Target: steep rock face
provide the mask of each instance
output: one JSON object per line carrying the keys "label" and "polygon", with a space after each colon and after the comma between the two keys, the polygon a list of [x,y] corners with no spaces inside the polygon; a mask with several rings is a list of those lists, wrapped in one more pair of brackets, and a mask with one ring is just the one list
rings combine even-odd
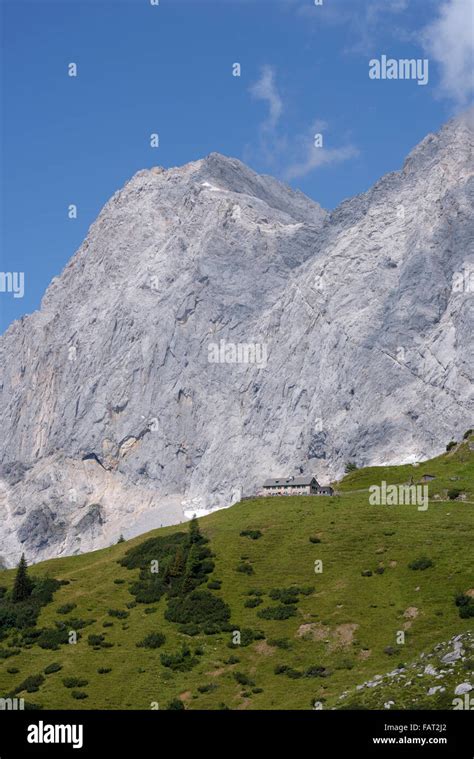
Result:
{"label": "steep rock face", "polygon": [[[272,309],[261,320],[263,338],[270,343],[271,371],[263,375],[260,387],[260,423],[256,423],[258,410],[253,403],[247,416],[257,428],[266,430],[264,438],[287,466],[296,460],[309,462],[307,468],[327,474],[340,473],[344,462],[350,460],[372,465],[422,459],[439,452],[450,438],[460,434],[472,423],[474,359],[472,347],[474,274],[473,161],[472,121],[466,117],[448,124],[438,135],[429,135],[410,155],[401,171],[384,177],[372,190],[343,204],[332,214],[318,235],[314,256],[302,266]],[[277,449],[279,439],[292,442]]]}
{"label": "steep rock face", "polygon": [[[448,439],[464,431],[472,419],[472,285],[465,269],[472,264],[473,136],[469,118],[463,116],[427,138],[411,153],[401,172],[385,176],[367,193],[345,202],[330,216],[312,201],[271,178],[259,176],[238,161],[214,154],[178,169],[141,171],[107,203],[79,250],[47,290],[39,311],[14,323],[0,341],[2,441],[0,451],[0,557],[10,565],[23,549],[31,560],[94,548],[162,524],[179,522],[194,511],[229,504],[254,490],[264,476],[303,469],[325,480],[340,474],[348,458],[365,465],[419,459],[440,451]],[[239,345],[258,361],[251,363],[230,362]]]}

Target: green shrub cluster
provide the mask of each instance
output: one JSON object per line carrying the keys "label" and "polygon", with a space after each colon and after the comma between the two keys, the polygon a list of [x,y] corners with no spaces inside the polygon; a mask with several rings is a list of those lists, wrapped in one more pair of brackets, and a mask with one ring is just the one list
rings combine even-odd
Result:
{"label": "green shrub cluster", "polygon": [[73,610],[73,609],[77,607],[75,603],[67,603],[63,605],[59,607],[58,606],[57,613],[60,614],[67,614]]}
{"label": "green shrub cluster", "polygon": [[460,618],[466,619],[474,617],[474,598],[471,597],[464,594],[458,594],[455,599],[455,603],[458,608]]}
{"label": "green shrub cluster", "polygon": [[17,686],[13,689],[13,694],[17,694],[25,690],[30,693],[38,691],[40,686],[45,682],[45,678],[41,673],[36,675],[31,675],[26,678]]}
{"label": "green shrub cluster", "polygon": [[164,644],[166,640],[165,635],[159,632],[154,632],[147,635],[143,640],[136,644],[138,648],[139,647],[154,649],[158,648]]}
{"label": "green shrub cluster", "polygon": [[238,671],[237,671],[233,673],[234,680],[235,679],[240,685],[252,687],[255,686],[255,682],[249,677],[243,673]]}
{"label": "green shrub cluster", "polygon": [[263,600],[259,597],[251,597],[244,602],[244,607],[247,608],[254,608],[262,604]]}
{"label": "green shrub cluster", "polygon": [[124,610],[110,609],[108,611],[108,615],[115,618],[124,619],[129,617],[129,612]]}
{"label": "green shrub cluster", "polygon": [[249,575],[253,575],[254,574],[254,570],[251,564],[247,562],[241,562],[241,563],[237,565],[236,570],[237,572],[242,573]]}
{"label": "green shrub cluster", "polygon": [[169,621],[179,623],[183,625],[194,625],[207,634],[211,634],[230,629],[230,608],[224,601],[206,590],[193,592],[183,597],[169,598],[168,607],[165,613],[165,618]]}
{"label": "green shrub cluster", "polygon": [[13,592],[14,588],[10,593],[3,591],[0,597],[0,632],[12,629],[23,629],[35,626],[41,608],[51,602],[55,591],[60,587],[61,583],[53,578],[30,579],[29,583],[27,587],[31,589],[28,595],[17,600],[14,599]]}
{"label": "green shrub cluster", "polygon": [[189,671],[198,663],[198,659],[193,656],[190,647],[183,643],[181,650],[174,654],[168,653],[162,653],[160,656],[160,660],[163,666],[172,670],[182,672]]}
{"label": "green shrub cluster", "polygon": [[272,607],[267,607],[257,612],[257,616],[263,619],[272,620],[284,620],[294,616],[296,616],[297,609],[296,606],[290,605],[279,605]]}
{"label": "green shrub cluster", "polygon": [[63,684],[66,688],[70,688],[83,687],[88,685],[88,680],[74,677],[67,677],[62,680]]}
{"label": "green shrub cluster", "polygon": [[295,670],[287,665],[277,665],[274,669],[274,674],[277,675],[284,674],[292,679],[322,677],[328,677],[330,674],[330,670],[323,666],[319,665],[314,665],[309,667],[304,671]]}
{"label": "green shrub cluster", "polygon": [[244,530],[240,532],[240,536],[244,537],[248,537],[253,540],[258,540],[263,534],[260,530],[256,529],[258,530]]}
{"label": "green shrub cluster", "polygon": [[271,646],[279,648],[285,650],[289,650],[291,647],[291,642],[286,638],[281,638],[279,639],[274,639],[268,640],[268,644]]}
{"label": "green shrub cluster", "polygon": [[113,647],[113,643],[107,642],[103,634],[89,634],[88,637],[88,644],[92,647],[96,649],[101,648],[109,648]]}
{"label": "green shrub cluster", "polygon": [[[200,532],[197,521],[193,518],[190,522],[188,533],[174,533],[168,536],[153,538],[129,550],[121,560],[120,563],[130,569],[140,567],[139,580],[132,585],[131,590],[137,601],[143,603],[152,603],[159,600],[165,594],[169,597],[186,595],[205,581],[214,568],[210,550],[207,545],[208,541]],[[152,571],[152,567],[156,566],[157,561],[159,572]]]}
{"label": "green shrub cluster", "polygon": [[412,562],[408,565],[410,569],[415,570],[424,570],[435,565],[432,560],[424,556],[418,558]]}

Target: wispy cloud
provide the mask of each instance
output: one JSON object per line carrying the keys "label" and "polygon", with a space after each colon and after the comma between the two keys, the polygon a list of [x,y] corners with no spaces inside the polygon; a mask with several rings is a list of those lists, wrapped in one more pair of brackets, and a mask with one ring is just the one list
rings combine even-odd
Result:
{"label": "wispy cloud", "polygon": [[474,78],[473,74],[474,54],[474,37],[473,33],[474,17],[474,5],[473,0],[448,0],[439,11],[439,15],[424,30],[422,34],[422,43],[426,52],[440,67],[440,94],[448,97],[461,106],[466,105],[474,91]]}
{"label": "wispy cloud", "polygon": [[320,134],[328,128],[328,124],[321,119],[315,120],[305,132],[290,135],[281,123],[284,110],[284,102],[277,85],[276,72],[272,66],[266,64],[262,69],[259,79],[250,87],[249,92],[254,97],[267,103],[267,112],[259,128],[258,149],[247,146],[244,152],[247,160],[255,158],[271,167],[273,172],[288,180],[300,178],[323,166],[341,162],[357,156],[359,152],[353,145],[335,147],[315,146],[315,133]]}
{"label": "wispy cloud", "polygon": [[282,99],[277,89],[275,79],[275,71],[271,66],[265,65],[262,69],[260,78],[250,87],[250,92],[254,98],[261,100],[267,103],[269,108],[268,115],[260,127],[265,131],[270,131],[275,129],[280,118],[283,108],[283,104]]}
{"label": "wispy cloud", "polygon": [[311,144],[307,144],[305,157],[301,160],[289,165],[284,172],[284,178],[290,180],[303,177],[320,167],[343,162],[359,155],[359,150],[351,145],[335,148],[317,148]]}

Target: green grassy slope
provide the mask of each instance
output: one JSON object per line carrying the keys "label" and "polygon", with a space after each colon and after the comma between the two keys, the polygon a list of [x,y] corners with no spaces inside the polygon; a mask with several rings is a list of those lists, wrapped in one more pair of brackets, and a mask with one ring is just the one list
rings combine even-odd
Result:
{"label": "green grassy slope", "polygon": [[[6,696],[29,675],[41,674],[46,666],[56,661],[63,669],[46,675],[37,692],[17,694],[46,708],[164,708],[174,699],[181,699],[187,708],[309,709],[316,700],[328,708],[341,708],[340,694],[350,690],[350,703],[358,705],[357,685],[415,659],[439,643],[473,629],[473,618],[461,618],[453,598],[474,588],[472,568],[472,540],[474,520],[474,455],[466,441],[449,453],[419,466],[372,468],[353,472],[337,485],[341,495],[333,497],[288,497],[245,501],[200,520],[200,530],[209,539],[215,567],[208,579],[222,581],[221,589],[211,591],[230,605],[233,626],[261,631],[264,637],[244,647],[231,644],[232,632],[190,637],[179,632],[175,623],[165,620],[166,600],[126,608],[134,599],[129,588],[140,572],[117,564],[129,549],[152,537],[187,530],[187,526],[164,528],[93,553],[47,561],[29,569],[34,577],[48,576],[70,581],[55,592],[53,601],[41,609],[37,627],[51,627],[69,617],[93,620],[76,644],[61,645],[57,650],[44,650],[34,643],[0,662],[0,696]],[[414,482],[424,473],[437,475],[429,485],[431,499],[428,510],[420,513],[415,506],[370,506],[367,489],[371,484]],[[298,596],[297,615],[283,621],[258,618],[259,610],[279,604],[268,596],[269,590],[291,586],[314,587],[313,593]],[[161,663],[159,654],[176,652],[184,641],[197,653],[195,666],[188,672],[172,671]],[[146,634],[158,631],[167,636],[163,647],[153,650],[136,647]],[[78,689],[88,696],[76,701],[62,682],[65,677],[83,678],[88,683]],[[111,647],[94,651],[86,640],[90,633],[104,634]],[[446,706],[437,696],[428,701],[418,687],[412,706]],[[434,565],[422,571],[408,568],[409,562],[426,555]],[[261,605],[251,608],[244,606],[253,588],[263,592]],[[455,487],[466,493],[466,500],[446,500],[446,490]],[[14,570],[0,573],[0,585],[12,587]],[[297,676],[313,667],[324,667],[324,676]],[[262,536],[256,540],[239,536],[243,530],[261,530]],[[15,633],[10,631],[0,646],[11,650]],[[67,617],[57,612],[65,603],[77,604]],[[127,610],[124,620],[109,616],[108,609]],[[235,570],[243,562],[254,568],[251,576]],[[369,706],[381,709],[374,688]],[[405,643],[397,643],[397,631],[405,631]],[[251,683],[238,683],[236,673],[245,675]],[[322,573],[314,573],[317,560],[322,561]],[[288,666],[288,671],[275,675],[277,666]],[[390,698],[390,690],[384,689],[383,699]],[[311,543],[309,537],[319,537],[320,543]],[[99,675],[99,667],[111,670]],[[371,569],[371,577],[360,574]]]}

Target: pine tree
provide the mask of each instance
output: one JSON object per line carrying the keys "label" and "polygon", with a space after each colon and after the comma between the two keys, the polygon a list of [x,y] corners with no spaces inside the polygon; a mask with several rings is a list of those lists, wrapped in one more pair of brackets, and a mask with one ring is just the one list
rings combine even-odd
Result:
{"label": "pine tree", "polygon": [[200,542],[202,538],[196,516],[193,516],[189,524],[189,543],[194,544]]}
{"label": "pine tree", "polygon": [[169,570],[169,575],[173,577],[178,577],[182,576],[185,568],[185,557],[183,548],[180,544],[176,550],[174,558]]}
{"label": "pine tree", "polygon": [[187,593],[193,590],[196,585],[196,580],[199,574],[200,565],[199,552],[198,548],[196,544],[192,544],[187,558],[183,586],[183,592]]}
{"label": "pine tree", "polygon": [[20,561],[18,565],[12,592],[12,601],[15,603],[26,600],[30,596],[33,589],[33,584],[28,575],[28,569],[26,560],[24,554],[22,554]]}

